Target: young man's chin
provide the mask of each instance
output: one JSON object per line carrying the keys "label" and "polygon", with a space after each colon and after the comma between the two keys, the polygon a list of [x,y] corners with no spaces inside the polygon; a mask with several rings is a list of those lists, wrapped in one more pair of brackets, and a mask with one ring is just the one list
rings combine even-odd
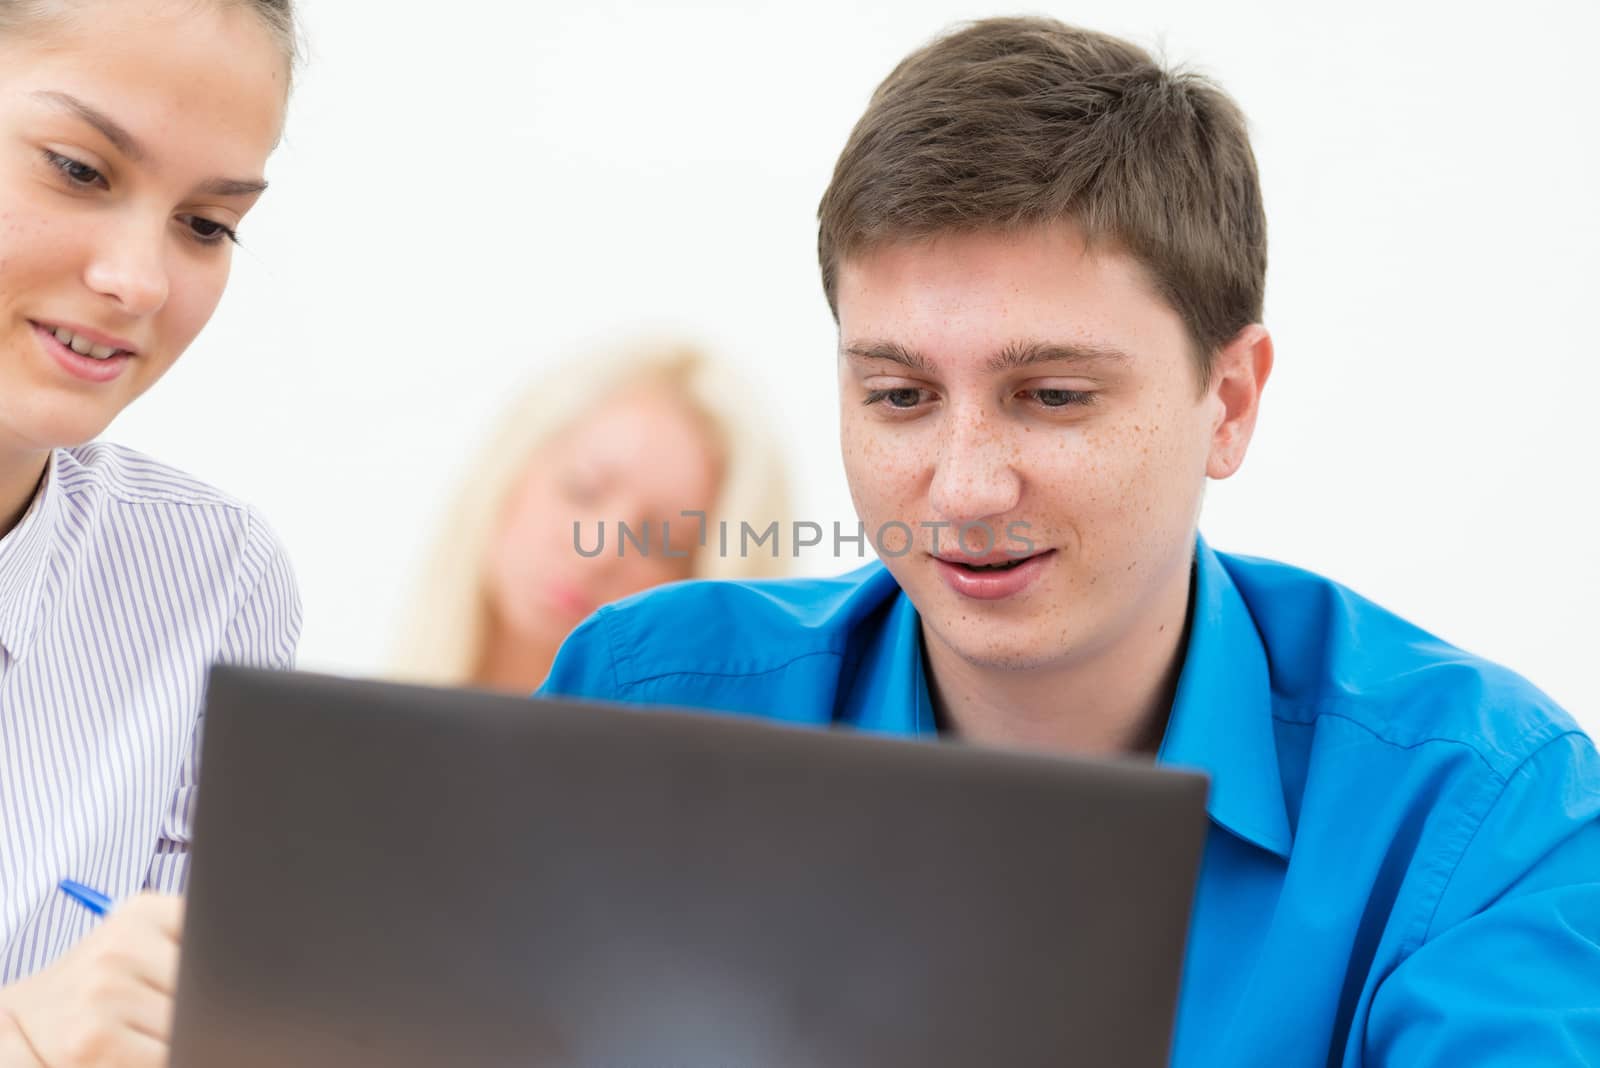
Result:
{"label": "young man's chin", "polygon": [[934,575],[901,576],[895,575],[920,616],[927,641],[937,641],[945,650],[973,667],[985,670],[1023,671],[1055,665],[1070,655],[1070,621],[1063,619],[1059,608],[1049,610],[1050,598],[1038,596],[1013,599],[986,600],[961,596]]}
{"label": "young man's chin", "polygon": [[1025,672],[1058,665],[1070,657],[1071,649],[1060,630],[1060,620],[1054,620],[1047,629],[1043,620],[991,622],[969,616],[964,619],[931,619],[925,614],[923,619],[928,638],[939,643],[972,668],[985,671]]}

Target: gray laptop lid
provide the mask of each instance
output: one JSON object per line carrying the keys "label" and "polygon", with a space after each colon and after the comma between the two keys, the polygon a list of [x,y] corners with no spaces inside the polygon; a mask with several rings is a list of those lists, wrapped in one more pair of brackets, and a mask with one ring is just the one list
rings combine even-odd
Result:
{"label": "gray laptop lid", "polygon": [[1190,904],[1205,831],[1205,778],[1135,763],[1099,763],[766,724],[737,718],[410,687],[220,667],[211,676],[172,1062],[175,1068],[558,1065],[579,1068],[948,1068],[1166,1064]]}

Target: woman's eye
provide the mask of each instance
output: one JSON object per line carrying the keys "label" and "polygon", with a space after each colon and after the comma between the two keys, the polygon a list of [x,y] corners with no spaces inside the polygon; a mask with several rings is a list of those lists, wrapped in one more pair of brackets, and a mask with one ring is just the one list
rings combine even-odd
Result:
{"label": "woman's eye", "polygon": [[1059,408],[1093,403],[1094,394],[1090,392],[1064,389],[1037,389],[1030,391],[1041,406],[1048,408]]}
{"label": "woman's eye", "polygon": [[226,240],[237,243],[238,237],[236,232],[222,223],[196,216],[188,216],[183,219],[198,239],[205,243],[214,244]]}
{"label": "woman's eye", "polygon": [[71,158],[46,149],[44,154],[48,163],[59,171],[70,184],[86,187],[105,185],[105,179],[95,168]]}
{"label": "woman's eye", "polygon": [[599,499],[600,490],[597,480],[588,474],[570,473],[561,480],[562,488],[569,502],[579,505],[591,505]]}

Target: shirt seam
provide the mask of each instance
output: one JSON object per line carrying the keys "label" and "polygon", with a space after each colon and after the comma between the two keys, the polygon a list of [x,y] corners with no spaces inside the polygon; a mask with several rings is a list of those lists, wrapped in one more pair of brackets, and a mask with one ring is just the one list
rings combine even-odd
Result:
{"label": "shirt seam", "polygon": [[[1410,750],[1433,744],[1443,744],[1459,746],[1469,751],[1495,779],[1505,783],[1528,758],[1559,737],[1575,732],[1558,724],[1550,724],[1545,730],[1554,729],[1561,733],[1540,739],[1540,731],[1529,735],[1523,742],[1534,746],[1526,756],[1520,757],[1510,772],[1501,772],[1478,745],[1471,741],[1456,737],[1430,736],[1408,743],[1403,743],[1384,736],[1363,720],[1338,711],[1320,711],[1310,720],[1289,717],[1275,711],[1272,715],[1274,722],[1293,727],[1312,727],[1318,719],[1327,718],[1337,719],[1355,726],[1382,744],[1398,750]],[[1296,711],[1311,706],[1295,706]]]}
{"label": "shirt seam", "polygon": [[[20,663],[31,650],[41,608],[42,596],[50,566],[57,553],[56,539],[52,527],[46,525],[45,511],[59,512],[60,507],[58,485],[60,481],[60,464],[52,450],[41,486],[16,526],[4,537],[8,538],[25,524],[33,523],[30,533],[32,544],[37,546],[36,559],[30,573],[22,570],[18,587],[21,594],[15,601],[19,608],[15,613],[19,630],[15,649],[0,641],[0,653],[5,654],[2,663],[9,665]],[[9,551],[14,563],[26,549],[14,542]]]}
{"label": "shirt seam", "polygon": [[[611,663],[613,688],[620,691],[624,687],[635,687],[650,682],[668,678],[753,678],[782,671],[801,660],[816,656],[843,657],[843,650],[831,647],[799,653],[769,667],[741,670],[718,671],[686,669],[659,670],[636,676],[630,676],[625,684],[621,677],[621,664],[624,660],[637,661],[637,655],[618,656],[618,648],[625,643],[616,629],[620,615],[613,606],[604,606],[596,612],[595,619],[604,626],[607,650]],[[638,647],[640,643],[631,643],[632,647]]]}
{"label": "shirt seam", "polygon": [[1455,876],[1485,825],[1488,816],[1502,800],[1513,779],[1538,757],[1556,743],[1574,736],[1588,737],[1580,730],[1565,729],[1541,742],[1521,760],[1503,780],[1475,818],[1476,822],[1440,885],[1428,914],[1426,922],[1415,944],[1405,951],[1402,956],[1411,954],[1427,942],[1434,932],[1434,927],[1445,896]]}
{"label": "shirt seam", "polygon": [[19,632],[16,636],[18,648],[12,649],[0,640],[0,654],[4,654],[4,663],[19,663],[31,650],[41,608],[41,600],[51,564],[55,557],[56,547],[52,538],[43,538],[40,544],[32,574],[23,574],[18,597],[16,603],[19,607],[16,615]]}
{"label": "shirt seam", "polygon": [[[133,504],[163,503],[184,505],[247,508],[248,503],[184,470],[144,453],[109,442],[95,441],[87,445],[110,459],[90,461],[76,455],[74,448],[57,448],[53,455],[59,484],[64,496],[81,496],[90,491],[99,491],[119,502]],[[181,489],[176,486],[149,487],[142,484],[153,476],[183,485]]]}
{"label": "shirt seam", "polygon": [[603,628],[605,640],[604,645],[607,656],[607,663],[611,678],[612,692],[619,693],[623,690],[618,673],[616,650],[617,637],[615,633],[612,613],[602,608],[597,616],[597,622]]}
{"label": "shirt seam", "polygon": [[250,549],[260,527],[251,508],[243,507],[244,527],[243,534],[237,555],[233,583],[235,596],[220,640],[225,643],[231,642],[241,613],[260,588],[274,560],[281,550],[268,539],[269,551],[262,566],[252,577],[248,577],[252,555]]}
{"label": "shirt seam", "polygon": [[175,495],[129,493],[109,486],[102,482],[94,482],[84,487],[63,487],[63,497],[81,499],[89,497],[97,492],[114,503],[132,506],[173,506],[195,508],[211,508],[234,512],[249,511],[247,503],[222,496],[210,498],[187,498]]}
{"label": "shirt seam", "polygon": [[73,464],[70,472],[57,462],[57,479],[63,498],[82,498],[97,492],[118,503],[134,505],[165,504],[198,507],[220,507],[233,510],[248,509],[249,504],[179,469],[143,454],[134,454],[153,470],[163,472],[171,480],[190,484],[186,490],[170,488],[139,488],[128,485],[116,472],[127,472],[121,465],[131,450],[110,446],[116,463],[108,465],[85,463],[66,449],[59,449]]}
{"label": "shirt seam", "polygon": [[[745,671],[715,671],[681,670],[662,671],[632,679],[625,685],[630,688],[668,678],[707,678],[730,679],[755,678],[780,672],[803,660],[820,656],[841,657],[840,650],[826,649],[802,653],[772,667]],[[615,664],[613,660],[613,677],[615,681]],[[617,683],[619,689],[625,684]]]}

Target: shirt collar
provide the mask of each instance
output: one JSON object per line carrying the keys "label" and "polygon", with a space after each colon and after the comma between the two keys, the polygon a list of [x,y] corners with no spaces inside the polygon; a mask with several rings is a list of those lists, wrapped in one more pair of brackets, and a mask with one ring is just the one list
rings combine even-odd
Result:
{"label": "shirt collar", "polygon": [[20,660],[26,655],[34,637],[45,570],[45,556],[60,507],[56,452],[52,450],[41,484],[29,508],[17,526],[0,541],[0,646],[12,660]]}
{"label": "shirt collar", "polygon": [[859,729],[898,735],[934,736],[938,733],[924,669],[919,616],[911,602],[880,563],[867,580],[882,587],[889,598],[888,612],[874,641],[874,650],[851,669],[852,680],[846,703],[845,719]]}
{"label": "shirt collar", "polygon": [[[1245,601],[1215,552],[1197,536],[1189,639],[1158,762],[1205,771],[1211,781],[1207,810],[1211,821],[1239,838],[1287,859],[1292,841],[1277,754],[1267,653]],[[924,667],[918,615],[904,592],[889,584],[895,597],[876,641],[878,648],[855,672],[847,718],[863,729],[930,736],[936,730]],[[869,577],[886,585],[893,582],[881,565]]]}
{"label": "shirt collar", "polygon": [[1269,670],[1265,646],[1242,596],[1214,551],[1199,537],[1195,557],[1195,579],[1188,646],[1158,762],[1201,769],[1212,778],[1207,810],[1213,822],[1243,839],[1286,859],[1292,842],[1273,727]]}

